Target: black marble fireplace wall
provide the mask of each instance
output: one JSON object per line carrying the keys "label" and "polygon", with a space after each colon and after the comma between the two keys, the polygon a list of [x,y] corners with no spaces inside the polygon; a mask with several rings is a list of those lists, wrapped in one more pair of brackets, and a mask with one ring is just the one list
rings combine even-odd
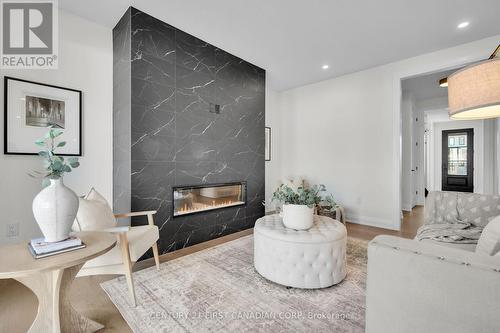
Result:
{"label": "black marble fireplace wall", "polygon": [[[129,8],[113,31],[114,43],[114,207],[116,211],[158,210],[155,221],[161,231],[159,245],[163,253],[253,227],[256,219],[264,215],[264,181],[265,74],[264,70],[134,8]],[[247,181],[247,205],[172,218],[172,186],[232,182]],[[132,219],[132,225],[146,224],[146,220]]]}

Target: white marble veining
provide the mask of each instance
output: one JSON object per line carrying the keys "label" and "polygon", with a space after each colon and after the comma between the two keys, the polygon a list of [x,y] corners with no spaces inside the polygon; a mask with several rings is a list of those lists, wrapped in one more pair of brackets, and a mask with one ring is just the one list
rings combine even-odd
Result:
{"label": "white marble veining", "polygon": [[[115,169],[115,206],[128,200],[132,210],[158,210],[155,220],[160,229],[160,248],[163,253],[251,227],[257,218],[264,214],[264,159],[265,71],[218,48],[135,9],[131,8],[124,17],[123,24],[115,27],[115,78],[128,86],[116,95],[115,105],[124,105],[115,109],[115,150],[119,152]],[[221,183],[234,181],[247,181],[247,206],[236,207],[172,218],[172,185]],[[220,114],[210,112],[210,108],[216,104],[220,106]],[[132,224],[143,224],[140,220],[133,219]]]}

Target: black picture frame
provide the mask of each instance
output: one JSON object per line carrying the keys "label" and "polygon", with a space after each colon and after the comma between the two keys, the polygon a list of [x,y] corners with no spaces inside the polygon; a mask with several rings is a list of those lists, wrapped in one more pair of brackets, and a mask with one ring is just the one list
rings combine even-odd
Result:
{"label": "black picture frame", "polygon": [[78,94],[78,139],[78,152],[71,154],[66,154],[62,153],[57,155],[64,156],[82,156],[82,91],[80,90],[37,82],[8,76],[4,76],[4,155],[38,155],[37,153],[25,152],[15,152],[9,151],[8,142],[8,134],[9,128],[8,122],[9,112],[8,108],[9,102],[9,97],[8,93],[9,89],[9,81],[17,81],[25,83],[43,86],[52,88],[57,89],[70,91]]}
{"label": "black picture frame", "polygon": [[[266,126],[265,129],[265,161],[271,161],[271,149],[272,143],[271,145],[272,139],[271,128]],[[266,153],[267,150],[267,155]]]}

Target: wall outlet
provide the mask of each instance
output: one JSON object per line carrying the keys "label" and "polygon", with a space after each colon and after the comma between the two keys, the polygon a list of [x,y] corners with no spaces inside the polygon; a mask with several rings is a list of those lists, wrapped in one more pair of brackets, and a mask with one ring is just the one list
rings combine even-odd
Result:
{"label": "wall outlet", "polygon": [[10,223],[12,224],[7,224],[7,228],[6,235],[8,238],[18,237],[19,235],[19,223]]}

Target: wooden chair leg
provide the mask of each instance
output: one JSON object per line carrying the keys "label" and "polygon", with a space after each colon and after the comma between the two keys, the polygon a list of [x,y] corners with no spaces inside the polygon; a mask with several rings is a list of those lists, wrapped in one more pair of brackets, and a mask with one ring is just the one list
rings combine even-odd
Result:
{"label": "wooden chair leg", "polygon": [[[158,247],[156,241],[152,246],[152,248],[156,265],[158,271],[159,269],[160,271],[160,265]],[[149,213],[147,216],[149,225],[154,226],[154,223],[153,214]]]}
{"label": "wooden chair leg", "polygon": [[132,274],[132,263],[130,257],[129,247],[127,238],[126,233],[120,233],[119,236],[121,245],[122,255],[123,264],[125,269],[125,274],[131,298],[132,304],[135,308],[136,304],[136,300],[135,291]]}
{"label": "wooden chair leg", "polygon": [[154,259],[156,264],[157,270],[160,270],[160,268],[159,253],[157,243],[155,242],[152,247],[153,252],[154,256]]}

